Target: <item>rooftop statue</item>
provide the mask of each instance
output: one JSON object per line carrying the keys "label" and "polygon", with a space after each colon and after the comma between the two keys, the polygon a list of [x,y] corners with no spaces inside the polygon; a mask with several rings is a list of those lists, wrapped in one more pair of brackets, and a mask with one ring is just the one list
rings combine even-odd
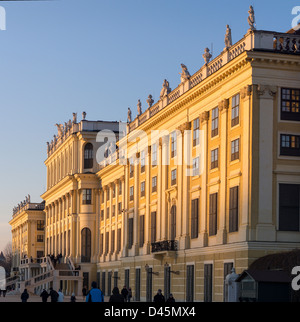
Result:
{"label": "rooftop statue", "polygon": [[248,21],[249,27],[250,25],[250,30],[256,30],[255,23],[255,13],[253,7],[254,6],[250,6],[250,8],[248,12],[249,14]]}
{"label": "rooftop statue", "polygon": [[130,123],[132,122],[132,113],[130,108],[128,108],[127,118],[127,122]]}
{"label": "rooftop statue", "polygon": [[60,124],[55,124],[56,128],[57,126],[58,133],[58,137],[61,137],[63,134],[63,126]]}
{"label": "rooftop statue", "polygon": [[77,122],[77,113],[73,113],[73,124],[76,124]]}
{"label": "rooftop statue", "polygon": [[204,57],[205,64],[208,64],[209,63],[211,58],[212,58],[212,56],[210,52],[209,48],[205,48],[205,53],[203,55],[203,59]]}
{"label": "rooftop statue", "polygon": [[139,98],[137,106],[138,115],[139,117],[142,113],[142,105],[140,100]]}
{"label": "rooftop statue", "polygon": [[181,64],[182,72],[178,74],[182,75],[181,76],[181,82],[183,82],[189,79],[191,76],[187,68],[184,64]]}
{"label": "rooftop statue", "polygon": [[160,93],[160,97],[161,99],[166,96],[171,92],[171,88],[169,86],[169,82],[165,79],[163,83],[163,87]]}
{"label": "rooftop statue", "polygon": [[151,108],[154,102],[154,101],[151,94],[148,96],[147,103],[149,108]]}
{"label": "rooftop statue", "polygon": [[227,28],[225,36],[225,49],[227,49],[231,47],[232,45],[232,38],[231,29],[228,24],[226,27]]}
{"label": "rooftop statue", "polygon": [[86,112],[83,112],[82,115],[82,120],[85,120],[86,118]]}

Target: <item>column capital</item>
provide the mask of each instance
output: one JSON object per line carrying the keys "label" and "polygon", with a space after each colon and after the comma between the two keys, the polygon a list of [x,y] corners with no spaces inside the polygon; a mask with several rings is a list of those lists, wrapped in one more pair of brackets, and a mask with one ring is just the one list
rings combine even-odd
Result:
{"label": "column capital", "polygon": [[243,87],[240,92],[241,97],[242,99],[246,99],[246,98],[251,96],[253,91],[253,87],[252,85],[248,85],[244,87]]}
{"label": "column capital", "polygon": [[208,122],[209,118],[209,113],[210,112],[206,111],[202,113],[201,112],[200,119],[201,123],[203,123]]}
{"label": "column capital", "polygon": [[220,112],[228,110],[229,106],[229,99],[226,99],[222,100],[222,101],[218,103],[218,107]]}
{"label": "column capital", "polygon": [[271,99],[275,98],[276,94],[277,94],[278,88],[275,86],[267,85],[263,85],[259,84],[258,86],[257,84],[257,94],[262,98],[267,99]]}
{"label": "column capital", "polygon": [[182,132],[182,133],[187,130],[191,130],[192,126],[191,127],[191,122],[186,122],[182,124],[176,129],[178,130]]}

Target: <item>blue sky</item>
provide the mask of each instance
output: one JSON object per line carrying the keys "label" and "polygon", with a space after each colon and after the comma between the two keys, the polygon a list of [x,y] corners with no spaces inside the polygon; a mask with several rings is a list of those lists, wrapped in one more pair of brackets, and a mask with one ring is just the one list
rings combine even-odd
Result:
{"label": "blue sky", "polygon": [[234,42],[238,41],[246,32],[248,28],[247,20],[249,4],[253,5],[256,13],[257,29],[284,31],[290,30],[293,17],[291,13],[293,7],[299,5],[294,1],[245,0],[211,1],[189,0],[57,0],[55,1],[0,1],[6,12],[7,25],[5,31],[0,31],[0,61],[1,71],[0,84],[1,138],[0,179],[0,251],[11,238],[9,222],[12,215],[12,208],[29,193],[33,202],[41,202],[40,196],[46,189],[46,170],[44,164],[46,157],[46,144],[57,132],[54,124],[68,121],[72,116],[72,112],[77,112],[80,120],[82,111],[87,111],[87,120],[126,120],[128,106],[132,109],[135,117],[138,98],[146,107],[146,100],[150,92],[157,102],[164,78],[169,80],[171,88],[176,88],[180,81],[180,64],[184,63],[193,75],[204,63],[202,56],[205,47],[213,48],[214,58],[223,50],[226,24],[230,25]]}

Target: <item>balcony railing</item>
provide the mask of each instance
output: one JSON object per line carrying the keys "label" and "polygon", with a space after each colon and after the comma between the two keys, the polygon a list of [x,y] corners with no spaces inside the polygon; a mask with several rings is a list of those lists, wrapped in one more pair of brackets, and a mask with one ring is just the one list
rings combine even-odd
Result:
{"label": "balcony railing", "polygon": [[152,253],[154,253],[166,251],[177,251],[177,242],[176,240],[173,240],[169,241],[163,241],[150,244],[152,245]]}

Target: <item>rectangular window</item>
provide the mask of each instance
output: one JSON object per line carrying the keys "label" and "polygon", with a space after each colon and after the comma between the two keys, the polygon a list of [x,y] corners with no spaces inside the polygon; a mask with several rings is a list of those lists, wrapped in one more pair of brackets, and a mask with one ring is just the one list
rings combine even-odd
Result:
{"label": "rectangular window", "polygon": [[204,267],[204,302],[212,302],[212,289],[213,283],[212,285],[213,279],[213,265],[211,264],[205,264]]}
{"label": "rectangular window", "polygon": [[218,148],[216,149],[211,151],[211,170],[218,168],[218,154],[219,150]]}
{"label": "rectangular window", "polygon": [[107,188],[106,193],[107,201],[111,200],[110,199],[110,191],[108,187]]}
{"label": "rectangular window", "polygon": [[185,268],[187,268],[186,281],[186,302],[188,302],[189,303],[194,301],[194,265],[189,265]]}
{"label": "rectangular window", "polygon": [[134,188],[132,185],[130,188],[130,201],[133,201],[134,197]]}
{"label": "rectangular window", "polygon": [[133,245],[133,218],[129,218],[128,221],[128,249],[131,249]]}
{"label": "rectangular window", "polygon": [[111,233],[111,253],[113,254],[115,250],[115,230],[112,230]]}
{"label": "rectangular window", "polygon": [[281,91],[281,120],[296,121],[300,121],[300,89],[289,89],[283,88]]}
{"label": "rectangular window", "polygon": [[106,219],[109,219],[110,213],[110,207],[107,207],[106,210]]}
{"label": "rectangular window", "polygon": [[140,159],[141,165],[141,173],[144,173],[145,171],[145,151],[141,151]]}
{"label": "rectangular window", "polygon": [[125,272],[125,284],[124,284],[128,289],[130,285],[130,269],[125,269],[124,274]]}
{"label": "rectangular window", "polygon": [[118,214],[121,214],[122,210],[122,202],[119,202],[118,205]]}
{"label": "rectangular window", "polygon": [[119,195],[123,194],[122,193],[122,181],[119,181]]}
{"label": "rectangular window", "polygon": [[177,154],[177,136],[176,132],[173,132],[171,135],[171,158],[174,158]]}
{"label": "rectangular window", "polygon": [[104,211],[102,208],[100,218],[102,222],[104,219]]}
{"label": "rectangular window", "polygon": [[44,242],[44,236],[42,235],[37,235],[37,242]]}
{"label": "rectangular window", "polygon": [[134,167],[133,158],[130,158],[129,161],[130,176],[131,179],[134,175]]}
{"label": "rectangular window", "polygon": [[114,182],[112,185],[112,195],[114,199],[116,195],[116,190]]}
{"label": "rectangular window", "polygon": [[151,212],[151,243],[155,243],[156,241],[156,212]]}
{"label": "rectangular window", "polygon": [[40,231],[44,231],[44,220],[37,220],[37,230]]}
{"label": "rectangular window", "polygon": [[142,182],[141,183],[141,187],[140,196],[143,197],[145,196],[145,181],[144,181]]}
{"label": "rectangular window", "polygon": [[152,193],[157,192],[157,176],[156,176],[152,178]]}
{"label": "rectangular window", "polygon": [[114,204],[112,207],[112,217],[116,216],[115,215],[115,208],[116,208]]}
{"label": "rectangular window", "polygon": [[152,165],[153,167],[157,165],[157,146],[158,145],[154,144],[152,146]]}
{"label": "rectangular window", "polygon": [[239,214],[238,210],[239,200],[239,187],[235,187],[230,189],[229,200],[229,233],[236,232],[238,231],[238,220]]}
{"label": "rectangular window", "polygon": [[240,98],[240,94],[238,94],[232,98],[232,106],[231,123],[231,127],[233,127],[239,124],[239,112]]}
{"label": "rectangular window", "polygon": [[136,268],[136,272],[135,285],[135,301],[138,302],[140,301],[140,297],[141,281],[141,270],[140,268]]}
{"label": "rectangular window", "polygon": [[144,232],[145,228],[144,226],[145,220],[145,216],[143,215],[141,216],[140,217],[139,234],[139,247],[143,247],[144,243]]}
{"label": "rectangular window", "polygon": [[199,171],[199,157],[195,158],[193,160],[193,176],[198,176],[200,174]]}
{"label": "rectangular window", "polygon": [[193,147],[197,146],[199,143],[199,128],[200,130],[199,123],[199,118],[197,118],[197,119],[193,121]]}
{"label": "rectangular window", "polygon": [[217,213],[218,209],[217,205],[218,199],[218,193],[216,193],[210,195],[209,210],[209,235],[211,236],[215,236],[217,233]]}
{"label": "rectangular window", "polygon": [[118,228],[117,233],[117,253],[119,253],[121,249],[121,239],[122,229],[120,228]]}
{"label": "rectangular window", "polygon": [[105,235],[105,255],[107,255],[109,251],[109,232],[106,232]]}
{"label": "rectangular window", "polygon": [[279,187],[279,231],[300,231],[300,226],[299,222],[300,220],[300,184],[280,184]]}
{"label": "rectangular window", "polygon": [[100,243],[99,247],[100,245],[100,249],[99,252],[100,250],[100,255],[104,254],[103,253],[103,251],[104,247],[103,249],[104,238],[104,234],[102,234],[104,233],[100,234]]}
{"label": "rectangular window", "polygon": [[92,200],[92,190],[90,189],[83,189],[82,199],[82,203],[85,205],[90,205]]}
{"label": "rectangular window", "polygon": [[238,160],[239,158],[239,139],[232,141],[231,144],[231,161]]}
{"label": "rectangular window", "polygon": [[175,169],[171,171],[171,185],[176,185],[177,179],[177,170]]}
{"label": "rectangular window", "polygon": [[217,107],[212,110],[212,115],[211,136],[212,138],[218,135],[219,129],[219,108]]}
{"label": "rectangular window", "polygon": [[194,199],[196,200],[192,200],[191,209],[191,239],[195,239],[198,238],[198,234],[199,216],[199,199]]}
{"label": "rectangular window", "polygon": [[280,155],[285,156],[300,156],[300,136],[292,135],[288,135],[282,134],[281,136],[280,151]]}

